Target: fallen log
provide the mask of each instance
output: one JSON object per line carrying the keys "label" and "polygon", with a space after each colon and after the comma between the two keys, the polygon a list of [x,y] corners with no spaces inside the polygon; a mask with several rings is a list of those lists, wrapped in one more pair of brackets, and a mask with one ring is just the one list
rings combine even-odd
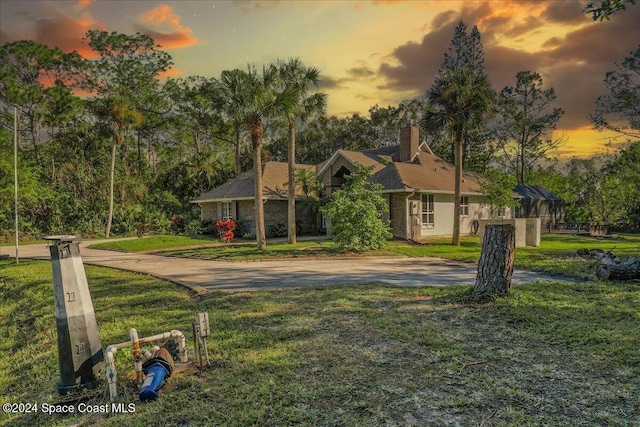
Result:
{"label": "fallen log", "polygon": [[633,258],[629,258],[624,261],[620,262],[601,263],[596,270],[596,275],[599,280],[627,280],[640,279],[640,260]]}
{"label": "fallen log", "polygon": [[605,252],[600,249],[581,249],[576,252],[582,257],[595,259],[596,261],[591,267],[598,265],[596,269],[596,277],[601,280],[629,280],[640,279],[640,260],[632,257],[622,258],[612,255],[612,250]]}

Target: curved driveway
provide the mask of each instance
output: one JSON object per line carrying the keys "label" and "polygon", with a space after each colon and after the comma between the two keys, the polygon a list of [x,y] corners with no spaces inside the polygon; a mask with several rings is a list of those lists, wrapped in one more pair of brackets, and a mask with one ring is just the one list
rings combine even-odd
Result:
{"label": "curved driveway", "polygon": [[[199,292],[212,291],[243,291],[270,288],[279,288],[375,282],[407,287],[463,285],[474,285],[477,269],[475,264],[460,263],[438,258],[388,257],[342,257],[279,259],[258,261],[223,261],[168,257],[158,255],[129,253],[92,249],[86,247],[98,241],[80,242],[80,252],[84,263],[115,268],[148,274],[186,286]],[[46,244],[20,246],[19,258],[51,259]],[[540,273],[516,270],[513,276],[513,284],[547,280],[559,280],[558,278]]]}

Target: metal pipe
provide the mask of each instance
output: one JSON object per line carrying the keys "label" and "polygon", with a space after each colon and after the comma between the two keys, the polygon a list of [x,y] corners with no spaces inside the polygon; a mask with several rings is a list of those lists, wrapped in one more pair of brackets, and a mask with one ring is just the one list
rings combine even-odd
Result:
{"label": "metal pipe", "polygon": [[[115,366],[114,356],[119,349],[135,346],[134,342],[136,342],[140,351],[140,345],[151,342],[172,338],[178,340],[179,357],[181,363],[186,363],[188,360],[186,348],[186,339],[181,331],[175,330],[139,339],[135,329],[131,329],[130,332],[131,341],[111,345],[107,347],[105,357],[105,362],[107,366],[106,373],[109,386],[109,391],[111,402],[115,401],[117,394],[117,370]],[[154,351],[159,347],[153,346]],[[135,362],[134,363],[134,369],[137,369]]]}

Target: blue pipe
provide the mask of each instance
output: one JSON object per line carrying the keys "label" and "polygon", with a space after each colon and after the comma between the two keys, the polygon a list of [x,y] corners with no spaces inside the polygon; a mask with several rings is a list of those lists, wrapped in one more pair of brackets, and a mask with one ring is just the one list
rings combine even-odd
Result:
{"label": "blue pipe", "polygon": [[167,374],[170,376],[171,372],[164,366],[166,364],[158,362],[152,364],[146,368],[146,378],[142,385],[139,397],[142,402],[147,402],[156,400],[158,396],[158,391],[161,387]]}

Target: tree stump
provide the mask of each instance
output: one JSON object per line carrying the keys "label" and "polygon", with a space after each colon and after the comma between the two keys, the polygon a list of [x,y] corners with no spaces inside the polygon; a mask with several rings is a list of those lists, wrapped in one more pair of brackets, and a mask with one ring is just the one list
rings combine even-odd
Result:
{"label": "tree stump", "polygon": [[515,255],[515,226],[508,224],[501,224],[499,225],[488,225],[485,231],[482,246],[481,256],[478,265],[478,271],[474,288],[474,295],[502,294],[506,294],[510,291]]}

